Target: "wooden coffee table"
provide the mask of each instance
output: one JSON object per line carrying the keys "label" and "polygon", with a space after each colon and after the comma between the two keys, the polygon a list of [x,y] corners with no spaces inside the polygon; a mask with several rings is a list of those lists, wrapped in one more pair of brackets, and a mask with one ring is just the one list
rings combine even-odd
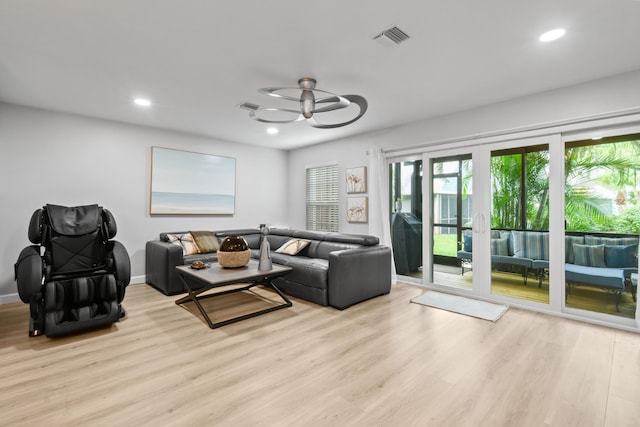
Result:
{"label": "wooden coffee table", "polygon": [[[293,303],[271,282],[274,278],[282,276],[291,271],[291,267],[274,264],[272,270],[258,270],[258,261],[251,259],[246,267],[229,269],[222,267],[215,262],[205,269],[199,270],[194,269],[189,266],[177,266],[176,270],[183,283],[188,295],[179,299],[175,303],[179,305],[190,301],[194,302],[204,318],[212,329],[242,320],[268,313],[282,308],[291,307]],[[203,307],[199,300],[247,290],[259,285],[263,285],[272,289],[283,299],[284,303],[261,310],[218,322],[213,322]],[[208,294],[200,296],[199,295],[212,289],[246,282],[246,286]]]}

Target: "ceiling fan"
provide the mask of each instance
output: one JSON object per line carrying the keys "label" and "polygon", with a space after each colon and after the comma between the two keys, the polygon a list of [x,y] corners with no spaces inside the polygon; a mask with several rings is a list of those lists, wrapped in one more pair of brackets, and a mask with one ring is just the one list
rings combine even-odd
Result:
{"label": "ceiling fan", "polygon": [[[341,127],[353,123],[362,117],[366,111],[368,106],[366,99],[358,95],[339,95],[315,88],[317,80],[305,77],[298,80],[298,88],[284,87],[272,87],[259,89],[259,92],[280,99],[299,103],[299,109],[264,107],[251,103],[246,102],[238,105],[238,107],[249,111],[249,116],[253,119],[260,122],[275,124],[291,123],[304,120],[311,126],[316,128],[327,129]],[[324,124],[317,121],[315,116],[319,113],[325,113],[340,110],[348,107],[354,104],[359,108],[359,112],[353,119],[338,123]],[[273,119],[267,118],[265,113],[274,113],[295,114],[295,117],[288,119]],[[292,91],[300,91],[299,97],[290,95]]]}

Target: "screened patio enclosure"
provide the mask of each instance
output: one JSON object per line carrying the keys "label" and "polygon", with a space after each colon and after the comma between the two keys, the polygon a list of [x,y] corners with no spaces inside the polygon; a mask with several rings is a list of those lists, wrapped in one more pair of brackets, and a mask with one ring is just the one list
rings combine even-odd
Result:
{"label": "screened patio enclosure", "polygon": [[558,133],[545,136],[517,139],[440,151],[434,150],[413,158],[390,161],[390,215],[394,252],[399,275],[417,284],[461,294],[467,293],[488,299],[543,311],[558,312],[601,322],[635,326],[636,310],[636,295],[638,271],[638,237],[640,233],[640,126],[636,132],[617,134],[617,128],[603,133],[596,140],[589,131],[565,135]]}

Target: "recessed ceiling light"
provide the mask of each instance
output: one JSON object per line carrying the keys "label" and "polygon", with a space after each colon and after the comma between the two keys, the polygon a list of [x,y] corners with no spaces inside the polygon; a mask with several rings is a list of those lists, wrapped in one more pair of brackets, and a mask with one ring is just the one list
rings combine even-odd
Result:
{"label": "recessed ceiling light", "polygon": [[547,42],[556,40],[564,36],[566,32],[565,29],[559,28],[543,33],[538,39],[542,42]]}
{"label": "recessed ceiling light", "polygon": [[139,106],[142,106],[147,107],[151,105],[151,101],[147,99],[141,98],[136,98],[135,100],[134,98],[134,103]]}
{"label": "recessed ceiling light", "polygon": [[270,127],[272,128],[267,128],[267,130],[266,130],[268,134],[274,135],[278,133],[280,131],[276,128]]}

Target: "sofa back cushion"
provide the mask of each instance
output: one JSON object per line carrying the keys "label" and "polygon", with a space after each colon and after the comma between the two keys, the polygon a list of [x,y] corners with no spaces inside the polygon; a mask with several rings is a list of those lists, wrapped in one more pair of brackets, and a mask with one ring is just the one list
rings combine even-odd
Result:
{"label": "sofa back cushion", "polygon": [[279,248],[287,242],[292,239],[291,237],[278,235],[269,234],[267,237],[272,251],[274,251]]}
{"label": "sofa back cushion", "polygon": [[638,266],[637,254],[638,246],[636,243],[631,245],[604,245],[604,257],[606,266],[610,268],[630,268]]}
{"label": "sofa back cushion", "polygon": [[584,236],[570,236],[566,235],[565,238],[565,263],[571,263],[571,264],[575,263],[574,253],[573,246],[575,244],[584,245]]}
{"label": "sofa back cushion", "polygon": [[297,255],[301,253],[311,242],[311,240],[305,239],[296,238],[292,238],[286,242],[281,246],[274,251],[280,253],[291,255]]}
{"label": "sofa back cushion", "polygon": [[549,236],[548,232],[524,231],[512,231],[513,247],[514,256],[519,257],[537,260],[549,260]]}
{"label": "sofa back cushion", "polygon": [[324,235],[323,240],[329,242],[352,244],[359,246],[374,246],[379,244],[379,238],[375,236],[369,235],[342,234],[339,233],[328,233]]}
{"label": "sofa back cushion", "polygon": [[183,256],[188,255],[198,254],[199,253],[197,245],[194,242],[192,235],[188,232],[184,233],[176,234],[167,233],[167,238],[169,242],[182,248],[183,252]]}
{"label": "sofa back cushion", "polygon": [[607,237],[586,235],[584,236],[585,244],[590,245],[597,245],[601,244],[610,245],[627,245],[638,244],[638,237]]}
{"label": "sofa back cushion", "polygon": [[214,232],[208,231],[190,231],[190,233],[193,238],[193,240],[197,247],[199,253],[212,253],[216,252],[219,248],[219,242]]}
{"label": "sofa back cushion", "polygon": [[470,230],[464,230],[463,235],[463,250],[467,252],[472,252],[473,245],[472,242],[473,242],[472,231]]}
{"label": "sofa back cushion", "polygon": [[315,241],[311,241],[307,249],[307,256],[312,258],[329,259],[329,254],[334,251],[356,248],[361,247],[361,245],[345,243],[329,242],[324,241],[322,242]]}
{"label": "sofa back cushion", "polygon": [[508,238],[504,237],[505,238],[491,238],[491,255],[500,255],[507,256],[509,255],[508,250]]}
{"label": "sofa back cushion", "polygon": [[600,245],[585,245],[573,244],[574,260],[574,264],[592,267],[607,267],[604,255],[604,244]]}

